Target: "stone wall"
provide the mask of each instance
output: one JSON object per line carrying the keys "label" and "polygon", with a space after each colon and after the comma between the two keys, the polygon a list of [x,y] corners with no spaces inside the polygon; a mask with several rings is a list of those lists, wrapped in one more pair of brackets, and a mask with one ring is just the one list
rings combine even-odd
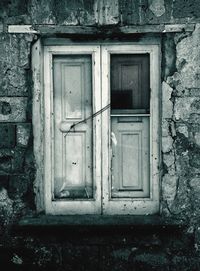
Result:
{"label": "stone wall", "polygon": [[[198,258],[200,250],[200,228],[199,224],[200,210],[200,98],[200,5],[199,0],[194,1],[166,0],[83,0],[64,0],[60,1],[52,0],[1,0],[0,5],[0,266],[7,266],[15,270],[24,270],[28,268],[32,270],[44,270],[52,268],[59,270],[184,270],[200,270]],[[98,32],[98,38],[104,35],[113,36],[119,39],[129,34],[129,38],[138,39],[145,37],[159,35],[162,41],[161,115],[162,144],[161,191],[161,216],[164,221],[169,218],[173,221],[180,221],[186,224],[185,228],[169,227],[165,232],[165,227],[146,227],[138,233],[138,228],[122,228],[116,232],[101,229],[95,232],[78,229],[74,235],[67,234],[57,226],[46,233],[46,229],[41,233],[40,226],[31,232],[29,228],[19,232],[14,229],[21,217],[35,214],[36,210],[35,197],[35,162],[33,148],[32,113],[32,95],[33,87],[31,67],[31,47],[37,39],[44,36],[54,37],[59,35],[60,30],[64,36],[67,31],[69,39],[71,30],[75,34],[81,32],[84,40],[84,31],[92,36]],[[8,30],[10,25],[31,25],[32,33],[14,33]]]}

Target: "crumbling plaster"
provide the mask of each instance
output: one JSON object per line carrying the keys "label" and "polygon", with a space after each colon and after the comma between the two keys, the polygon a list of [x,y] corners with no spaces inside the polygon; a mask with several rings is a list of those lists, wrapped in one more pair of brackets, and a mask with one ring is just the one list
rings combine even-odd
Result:
{"label": "crumbling plaster", "polygon": [[172,38],[176,46],[176,70],[171,76],[167,76],[162,83],[162,150],[164,167],[162,182],[163,212],[167,214],[176,215],[186,217],[196,216],[195,208],[200,204],[199,198],[196,192],[200,189],[199,163],[198,161],[200,157],[199,147],[200,125],[199,121],[200,86],[199,82],[200,58],[200,25],[197,24],[194,32],[190,35],[185,37],[177,34]]}

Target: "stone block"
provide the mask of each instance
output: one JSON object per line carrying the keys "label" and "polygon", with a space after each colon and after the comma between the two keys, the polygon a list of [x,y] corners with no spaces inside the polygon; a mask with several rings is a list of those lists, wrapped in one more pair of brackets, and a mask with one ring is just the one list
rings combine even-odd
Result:
{"label": "stone block", "polygon": [[189,95],[195,97],[193,96],[199,97],[200,95],[200,88],[193,88],[189,89]]}
{"label": "stone block", "polygon": [[48,1],[46,0],[41,1],[36,1],[34,5],[31,6],[31,16],[34,24],[50,24],[71,25],[93,25],[97,23],[95,16],[96,11],[99,7],[94,0],[86,0],[82,1],[72,0],[54,1],[52,0]]}
{"label": "stone block", "polygon": [[[28,70],[30,67],[30,52],[31,42],[33,38],[33,34],[22,34],[18,35],[13,34],[2,34],[0,37],[0,96],[28,96],[28,88],[29,86],[27,81],[28,79]],[[29,35],[29,39],[27,36]]]}
{"label": "stone block", "polygon": [[175,154],[173,152],[169,152],[171,153],[163,154],[163,161],[167,167],[168,167],[172,166],[175,162]]}
{"label": "stone block", "polygon": [[27,193],[28,188],[28,184],[27,177],[23,175],[12,175],[10,176],[9,185],[8,194],[11,199],[15,199],[16,198],[21,197],[25,194]]}
{"label": "stone block", "polygon": [[200,193],[200,178],[197,177],[195,178],[190,179],[189,186],[190,184],[190,187],[194,189],[195,191],[196,189],[196,192]]}
{"label": "stone block", "polygon": [[18,173],[23,172],[25,156],[25,149],[23,148],[16,147],[14,151],[13,150],[12,165],[12,172],[14,173]]}
{"label": "stone block", "polygon": [[200,166],[200,147],[196,146],[193,146],[190,151],[189,154],[189,160],[190,166],[194,167],[195,168],[199,168]]}
{"label": "stone block", "polygon": [[12,17],[8,17],[4,19],[6,20],[4,21],[5,25],[23,24],[31,24],[31,21],[30,14],[26,13],[28,14],[17,15]]}
{"label": "stone block", "polygon": [[175,98],[174,107],[174,114],[175,120],[178,120],[187,121],[192,113],[198,113],[198,110],[196,108],[192,107],[192,105],[196,100],[196,98],[194,97],[178,97],[180,98]]}
{"label": "stone block", "polygon": [[110,0],[103,0],[98,2],[99,6],[99,11],[98,15],[97,22],[102,25],[113,25],[118,23],[119,21],[119,5],[118,0],[108,1]]}
{"label": "stone block", "polygon": [[165,82],[163,82],[162,85],[162,116],[165,120],[167,118],[171,119],[172,118],[173,110],[173,104],[171,100],[171,97],[173,89]]}
{"label": "stone block", "polygon": [[144,1],[140,1],[140,6],[141,8],[140,13],[141,11],[140,18],[140,23],[145,24],[154,24],[169,23],[170,21],[172,9],[172,2],[173,0],[164,1],[162,0],[142,0]]}
{"label": "stone block", "polygon": [[[32,22],[34,23],[32,24],[56,24],[56,18],[54,13],[58,14],[57,13],[57,10],[55,6],[54,7],[54,2],[56,2],[58,1],[51,0],[43,0],[41,1],[37,0],[33,0],[29,2],[29,6],[28,6]],[[58,2],[62,2],[63,1],[59,1]]]}
{"label": "stone block", "polygon": [[165,200],[170,204],[172,203],[176,195],[177,191],[177,185],[178,177],[176,176],[172,176],[168,174],[165,174],[162,180],[162,196],[164,200]]}
{"label": "stone block", "polygon": [[2,217],[5,219],[1,220],[0,219],[1,225],[8,225],[11,221],[13,214],[13,202],[8,196],[7,190],[4,188],[3,187],[0,191],[0,217]]}
{"label": "stone block", "polygon": [[0,175],[0,190],[3,188],[8,189],[9,183],[9,175]]}
{"label": "stone block", "polygon": [[194,139],[195,145],[196,143],[199,147],[200,145],[200,132],[196,132],[195,134],[194,132]]}
{"label": "stone block", "polygon": [[124,25],[138,24],[140,19],[139,16],[139,1],[135,0],[126,1],[122,0],[119,0],[119,14],[121,14],[121,23]]}
{"label": "stone block", "polygon": [[176,128],[178,132],[182,134],[187,138],[188,138],[189,133],[188,132],[188,128],[185,124],[181,123],[182,124],[177,123],[177,128]]}
{"label": "stone block", "polygon": [[[188,179],[183,176],[184,174],[184,172],[180,172],[182,173],[179,173],[179,177],[177,185],[177,192],[175,197],[170,207],[171,212],[179,215],[179,220],[181,217],[181,213],[183,216],[183,218],[185,218],[185,214],[188,213],[188,215],[191,215],[191,201],[189,193],[190,193],[190,189],[188,187]],[[187,168],[186,171],[187,172],[188,172]],[[184,168],[183,169],[184,171]]]}
{"label": "stone block", "polygon": [[[200,82],[200,65],[199,61],[200,57],[200,24],[196,24],[195,30],[192,34],[191,36],[186,37],[179,42],[177,44],[176,49],[177,55],[177,59],[176,64],[177,70],[180,74],[181,82],[183,88],[199,88]],[[184,63],[184,66],[179,64]]]}
{"label": "stone block", "polygon": [[[2,88],[5,90],[7,90],[7,94],[10,96],[27,96],[26,76],[26,71],[22,68],[16,66],[10,67],[10,65],[8,66],[7,67],[5,72],[3,69],[4,75],[2,79]],[[23,57],[21,54],[21,60],[25,66],[27,64],[27,60],[25,56]],[[23,54],[27,53],[24,50]]]}
{"label": "stone block", "polygon": [[156,17],[158,17],[162,16],[165,12],[165,5],[164,0],[153,0],[149,1],[150,3],[149,8],[153,13]]}
{"label": "stone block", "polygon": [[23,123],[25,124],[17,124],[17,133],[16,131],[17,139],[17,144],[18,146],[22,146],[26,147],[28,144],[30,136],[31,128],[31,124],[27,123]]}
{"label": "stone block", "polygon": [[11,148],[15,146],[15,142],[16,138],[15,131],[16,129],[15,125],[9,124],[0,124],[0,148]]}
{"label": "stone block", "polygon": [[199,126],[200,122],[200,114],[198,113],[193,113],[189,115],[188,123],[192,124],[192,125],[194,128],[197,124],[197,128]]}
{"label": "stone block", "polygon": [[1,1],[0,4],[0,10],[3,10],[4,12],[8,17],[13,17],[25,14],[27,11],[27,1],[25,0],[17,0],[13,1]]}
{"label": "stone block", "polygon": [[166,119],[162,119],[162,135],[163,137],[167,137],[168,136],[170,132],[169,128],[170,124]]}
{"label": "stone block", "polygon": [[25,165],[25,157],[26,149],[24,148],[19,147],[15,147],[15,149],[0,149],[0,174],[3,175],[11,173],[19,173],[23,172]]}
{"label": "stone block", "polygon": [[3,122],[24,122],[26,119],[27,102],[27,98],[25,97],[0,97],[0,121]]}
{"label": "stone block", "polygon": [[184,1],[180,0],[175,0],[173,4],[173,16],[176,18],[185,18],[185,19],[189,17],[200,17],[199,0],[191,0],[193,1],[188,0]]}
{"label": "stone block", "polygon": [[[173,72],[175,73],[171,76],[167,77],[167,83],[172,87],[177,89],[179,87],[179,89],[183,86],[179,86],[180,83],[181,83],[181,77],[180,73],[176,72]],[[179,91],[180,93],[180,90]]]}
{"label": "stone block", "polygon": [[[176,69],[176,49],[174,39],[174,34],[172,33],[166,33],[163,37],[162,56],[162,64],[163,62],[162,69],[162,79],[163,77],[165,81],[168,77],[173,75]],[[166,31],[166,25],[165,28],[163,31]],[[168,81],[167,83],[169,84]]]}
{"label": "stone block", "polygon": [[9,149],[0,149],[0,172],[1,176],[3,174],[7,174],[11,172],[11,165],[12,157],[13,155],[11,150]]}
{"label": "stone block", "polygon": [[166,153],[171,151],[173,147],[173,139],[169,136],[165,137],[162,137],[162,152],[165,153]]}

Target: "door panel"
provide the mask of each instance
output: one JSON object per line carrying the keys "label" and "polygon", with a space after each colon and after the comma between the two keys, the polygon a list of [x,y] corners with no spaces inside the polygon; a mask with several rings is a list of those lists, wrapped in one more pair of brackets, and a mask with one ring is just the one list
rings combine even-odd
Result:
{"label": "door panel", "polygon": [[[120,117],[112,117],[112,124],[111,131],[112,129],[111,142],[112,155],[111,162],[111,176],[112,184],[111,197],[114,198],[121,197],[119,198],[142,197],[149,197],[149,129],[149,118],[143,117],[137,117],[131,118],[131,122],[121,121],[119,122]],[[112,139],[113,136],[115,140]]]}
{"label": "door panel", "polygon": [[54,70],[54,134],[55,138],[54,153],[54,162],[55,166],[54,173],[54,199],[65,198],[69,200],[76,199],[91,199],[93,196],[93,176],[92,147],[92,122],[91,118],[84,122],[84,119],[92,115],[92,86],[91,63],[91,56],[87,55],[83,56],[79,55],[67,55],[63,56],[58,56],[54,57]]}

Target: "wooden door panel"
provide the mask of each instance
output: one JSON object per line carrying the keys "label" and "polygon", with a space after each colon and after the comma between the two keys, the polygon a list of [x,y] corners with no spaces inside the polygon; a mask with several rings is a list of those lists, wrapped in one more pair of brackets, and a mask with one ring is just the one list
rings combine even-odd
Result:
{"label": "wooden door panel", "polygon": [[123,132],[122,132],[119,137],[120,137],[120,151],[119,156],[121,160],[120,164],[122,165],[121,171],[120,190],[125,190],[130,189],[135,187],[135,189],[141,189],[141,132],[131,132],[130,130]]}
{"label": "wooden door panel", "polygon": [[69,56],[58,56],[54,58],[54,126],[55,130],[54,134],[55,138],[54,149],[54,162],[55,166],[54,173],[54,194],[55,198],[78,199],[88,199],[93,197],[93,180],[92,176],[93,171],[92,152],[92,120],[90,119],[83,123],[77,124],[87,118],[92,114],[92,86],[91,63],[91,56],[67,55]]}
{"label": "wooden door panel", "polygon": [[121,121],[119,122],[120,117],[112,117],[112,134],[116,141],[112,140],[112,173],[112,190],[111,195],[113,198],[134,197],[149,197],[149,173],[150,169],[149,162],[150,157],[149,143],[149,117],[135,117],[135,122],[133,116],[131,122]]}

